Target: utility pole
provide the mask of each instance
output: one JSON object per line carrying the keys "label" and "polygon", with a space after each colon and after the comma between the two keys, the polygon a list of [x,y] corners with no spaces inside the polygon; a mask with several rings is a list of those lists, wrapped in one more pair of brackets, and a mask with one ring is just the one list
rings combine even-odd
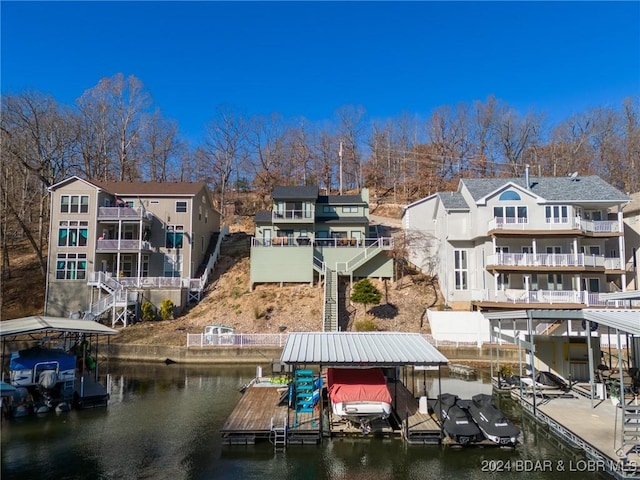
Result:
{"label": "utility pole", "polygon": [[339,194],[342,195],[343,191],[342,189],[343,185],[343,176],[342,178],[343,164],[342,160],[343,158],[343,144],[344,143],[340,142],[339,153]]}

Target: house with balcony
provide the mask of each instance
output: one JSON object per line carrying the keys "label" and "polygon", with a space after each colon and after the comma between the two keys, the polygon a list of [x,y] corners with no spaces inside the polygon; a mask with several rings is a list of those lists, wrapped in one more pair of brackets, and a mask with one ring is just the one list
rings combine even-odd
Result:
{"label": "house with balcony", "polygon": [[[421,270],[429,264],[438,277],[442,295],[449,306],[462,309],[529,308],[580,308],[602,304],[598,293],[615,290],[615,285],[626,287],[625,253],[623,207],[630,201],[629,197],[596,176],[544,177],[529,177],[528,170],[523,178],[461,178],[456,192],[439,192],[408,205],[403,212],[403,229],[414,237],[426,237],[425,248],[410,248],[410,261]],[[615,212],[608,219],[607,212]]]}
{"label": "house with balcony", "polygon": [[363,189],[358,195],[320,195],[318,186],[300,186],[292,187],[280,186],[273,189],[272,196],[272,207],[270,211],[260,211],[254,216],[255,231],[251,246],[250,289],[260,283],[323,283],[325,289],[324,330],[329,331],[338,331],[338,283],[342,277],[351,281],[362,278],[393,278],[393,260],[386,252],[394,247],[392,238],[381,237],[369,222],[369,202],[368,189]]}
{"label": "house with balcony", "polygon": [[199,300],[211,269],[210,263],[220,241],[220,215],[213,205],[205,183],[168,182],[99,182],[74,176],[51,186],[50,238],[45,306],[45,314],[66,317],[76,312],[95,317],[110,315],[113,325],[120,322],[126,325],[129,314],[138,310],[141,303],[146,300],[157,306],[168,297],[179,311],[190,302]]}
{"label": "house with balcony", "polygon": [[[625,261],[627,290],[640,290],[640,277],[639,273],[640,261],[640,191],[630,195],[631,202],[624,206],[622,211],[623,215],[625,251],[626,256]],[[615,242],[609,242],[606,249],[610,256],[615,256],[617,250],[617,246]],[[616,215],[616,211],[609,211],[609,219],[615,219]]]}

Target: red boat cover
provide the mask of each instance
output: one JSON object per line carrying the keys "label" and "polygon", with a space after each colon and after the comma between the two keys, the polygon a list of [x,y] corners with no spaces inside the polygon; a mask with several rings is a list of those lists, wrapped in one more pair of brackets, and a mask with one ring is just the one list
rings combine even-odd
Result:
{"label": "red boat cover", "polygon": [[327,368],[327,378],[328,394],[331,401],[335,403],[364,401],[392,403],[392,399],[388,389],[385,376],[380,368],[358,369]]}

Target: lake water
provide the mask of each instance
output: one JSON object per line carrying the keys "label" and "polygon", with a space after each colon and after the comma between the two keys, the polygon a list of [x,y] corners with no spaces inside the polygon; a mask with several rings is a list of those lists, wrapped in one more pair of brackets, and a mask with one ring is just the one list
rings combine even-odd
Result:
{"label": "lake water", "polygon": [[[113,383],[110,403],[107,409],[86,410],[3,421],[1,433],[1,476],[2,480],[41,479],[244,479],[350,479],[443,479],[447,480],[496,478],[500,475],[517,475],[518,479],[602,478],[592,474],[580,455],[556,442],[545,429],[523,414],[512,401],[503,401],[500,406],[523,431],[522,442],[514,451],[491,448],[474,448],[458,449],[435,446],[407,446],[399,439],[324,439],[320,446],[290,446],[285,451],[275,452],[272,445],[266,442],[253,446],[222,446],[220,429],[240,398],[239,388],[255,376],[255,367],[193,366],[136,363],[111,365]],[[466,398],[476,393],[491,393],[489,379],[470,381],[442,378],[442,389]],[[438,379],[427,381],[427,388],[435,394]]]}

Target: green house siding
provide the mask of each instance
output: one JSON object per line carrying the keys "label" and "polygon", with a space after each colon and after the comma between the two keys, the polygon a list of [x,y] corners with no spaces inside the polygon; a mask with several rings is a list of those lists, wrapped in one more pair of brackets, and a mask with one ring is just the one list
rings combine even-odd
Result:
{"label": "green house siding", "polygon": [[386,251],[383,251],[367,261],[365,264],[357,268],[353,273],[353,277],[358,278],[372,277],[373,278],[388,278],[393,279],[393,259],[388,256]]}
{"label": "green house siding", "polygon": [[251,248],[251,265],[250,278],[251,284],[258,283],[274,283],[278,282],[305,283],[313,283],[313,248],[283,247],[260,247],[262,248]]}

